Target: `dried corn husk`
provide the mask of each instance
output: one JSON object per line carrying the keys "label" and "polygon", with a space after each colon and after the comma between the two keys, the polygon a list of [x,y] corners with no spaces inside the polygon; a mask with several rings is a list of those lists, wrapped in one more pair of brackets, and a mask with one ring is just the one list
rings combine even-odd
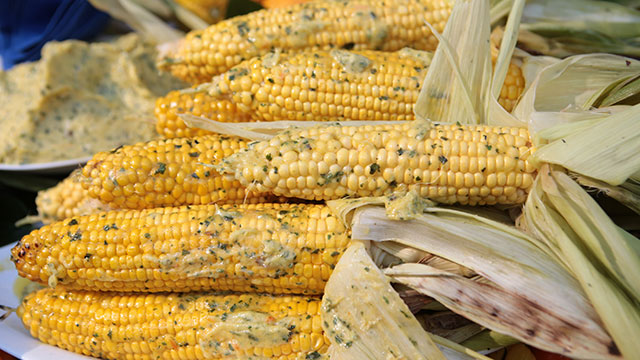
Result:
{"label": "dried corn husk", "polygon": [[640,334],[640,315],[637,274],[640,251],[637,239],[615,225],[588,194],[562,172],[546,166],[536,180],[526,204],[524,215],[526,228],[557,254],[576,277],[617,345],[610,348],[611,353],[621,352],[625,358],[631,359],[640,353],[640,345],[635,334]]}
{"label": "dried corn husk", "polygon": [[451,359],[469,360],[478,359],[489,360],[487,358],[441,337],[429,334],[425,331],[406,305],[392,287],[387,279],[372,261],[363,242],[354,241],[342,256],[326,286],[322,304],[323,329],[332,343],[328,352],[331,358],[339,360],[366,359]]}
{"label": "dried corn husk", "polygon": [[[581,358],[616,358],[608,353],[612,340],[601,326],[598,317],[586,298],[579,285],[544,244],[539,244],[534,240],[510,227],[472,214],[444,208],[427,208],[427,213],[418,215],[414,220],[400,222],[388,218],[384,209],[376,205],[357,209],[352,221],[352,238],[375,241],[391,241],[431,253],[473,270],[488,280],[483,282],[475,281],[448,271],[421,264],[404,264],[392,267],[384,272],[396,280],[417,289],[434,298],[452,310],[482,325],[517,338],[540,348]],[[339,210],[339,201],[331,204]],[[351,203],[344,205],[352,207]]]}

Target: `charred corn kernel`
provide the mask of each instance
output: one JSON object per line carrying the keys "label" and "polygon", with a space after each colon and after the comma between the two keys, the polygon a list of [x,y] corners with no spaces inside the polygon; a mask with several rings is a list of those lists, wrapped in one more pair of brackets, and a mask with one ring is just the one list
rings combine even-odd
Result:
{"label": "charred corn kernel", "polygon": [[102,152],[95,155],[82,170],[82,183],[92,197],[118,208],[138,209],[165,206],[191,205],[217,203],[249,203],[273,201],[271,197],[259,196],[243,187],[236,181],[231,181],[220,175],[211,167],[223,158],[246,146],[246,141],[233,137],[217,135],[208,135],[200,137],[157,140],[119,148],[109,152]]}
{"label": "charred corn kernel", "polygon": [[72,218],[43,227],[26,235],[12,251],[12,258],[20,275],[34,281],[62,286],[72,289],[157,292],[162,291],[225,290],[247,292],[321,294],[330,273],[348,244],[349,236],[347,230],[325,205],[295,204],[256,204],[252,205],[208,205],[174,208],[116,211]]}
{"label": "charred corn kernel", "polygon": [[[449,125],[440,125],[416,121],[387,125],[349,126],[332,125],[286,131],[267,141],[256,142],[248,148],[225,159],[218,168],[221,172],[232,174],[243,184],[252,186],[252,190],[305,199],[327,200],[345,197],[381,196],[397,190],[415,191],[420,195],[441,203],[456,203],[472,205],[519,204],[524,202],[536,174],[536,168],[527,160],[534,150],[526,128]],[[302,177],[311,177],[305,182],[297,181]]]}
{"label": "charred corn kernel", "polygon": [[38,213],[44,224],[74,216],[85,215],[98,212],[111,210],[113,208],[95,199],[90,197],[87,191],[83,189],[82,184],[78,181],[79,171],[74,171],[71,175],[53,187],[45,190],[39,191],[36,198],[36,202]]}
{"label": "charred corn kernel", "polygon": [[251,294],[235,295],[219,295],[211,293],[165,294],[137,294],[79,291],[45,288],[27,296],[17,310],[18,315],[31,335],[45,343],[80,354],[107,359],[204,359],[249,358],[290,359],[317,358],[327,350],[329,343],[320,326],[320,299],[315,297],[258,295]]}
{"label": "charred corn kernel", "polygon": [[165,96],[157,99],[155,110],[155,115],[157,120],[156,127],[158,134],[167,138],[186,137],[191,137],[209,134],[210,132],[196,128],[188,128],[178,116],[178,114],[186,113],[204,117],[222,122],[242,122],[251,120],[248,114],[239,111],[236,104],[228,100],[219,100],[205,93],[201,92],[196,93],[190,92],[172,91]]}
{"label": "charred corn kernel", "polygon": [[229,0],[176,0],[176,2],[192,12],[203,20],[210,24],[216,23],[224,18],[228,6]]}
{"label": "charred corn kernel", "polygon": [[[342,50],[305,52],[289,55],[273,53],[246,61],[225,73],[214,78],[211,84],[199,87],[208,91],[207,100],[212,103],[211,108],[223,108],[214,115],[223,121],[232,116],[225,112],[229,101],[237,105],[235,117],[255,121],[294,120],[329,121],[354,120],[406,120],[414,118],[413,107],[417,100],[422,83],[431,60],[432,53],[406,49],[397,52],[363,51],[346,51]],[[524,89],[524,80],[520,68],[513,64],[504,85],[500,102],[510,111]],[[186,126],[177,118],[174,126],[164,133],[170,133]],[[204,116],[213,117],[209,113]]]}
{"label": "charred corn kernel", "polygon": [[223,73],[244,60],[268,53],[272,49],[280,49],[286,52],[339,48],[360,50],[371,49],[394,51],[409,46],[421,50],[434,50],[438,42],[425,22],[429,22],[441,33],[452,10],[453,0],[358,0],[344,1],[320,0],[283,8],[266,9],[222,21],[204,30],[190,32],[160,66],[170,69],[175,76],[193,83],[209,82],[212,76]]}

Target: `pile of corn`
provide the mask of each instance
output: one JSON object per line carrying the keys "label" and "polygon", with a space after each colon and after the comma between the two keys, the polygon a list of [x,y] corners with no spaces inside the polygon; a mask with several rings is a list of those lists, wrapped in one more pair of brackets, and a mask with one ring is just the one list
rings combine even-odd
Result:
{"label": "pile of corn", "polygon": [[[331,341],[323,332],[319,296],[350,240],[350,231],[325,204],[325,200],[387,195],[399,190],[412,191],[440,203],[474,205],[523,205],[539,169],[527,159],[536,151],[525,128],[405,123],[358,126],[329,125],[288,131],[252,146],[244,139],[187,127],[177,114],[191,114],[225,122],[276,121],[414,120],[413,107],[438,42],[424,20],[442,33],[454,1],[414,0],[383,0],[319,1],[265,10],[219,22],[204,30],[190,32],[163,64],[168,71],[193,84],[193,88],[172,92],[156,101],[157,132],[166,139],[125,146],[95,155],[77,176],[58,185],[73,196],[50,196],[38,203],[50,223],[24,237],[11,253],[20,276],[50,286],[26,297],[17,313],[35,338],[67,350],[100,358],[171,359],[236,358],[322,359]],[[514,62],[510,67],[498,101],[510,112],[525,88],[522,72]]]}

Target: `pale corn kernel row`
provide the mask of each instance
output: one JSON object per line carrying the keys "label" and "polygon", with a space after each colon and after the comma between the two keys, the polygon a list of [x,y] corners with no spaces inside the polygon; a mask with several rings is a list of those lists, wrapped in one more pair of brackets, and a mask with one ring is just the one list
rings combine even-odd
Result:
{"label": "pale corn kernel row", "polygon": [[397,190],[414,190],[420,195],[441,203],[473,205],[514,204],[523,203],[533,182],[537,169],[527,160],[534,150],[526,128],[452,125],[431,125],[425,121],[389,125],[351,126],[331,125],[286,131],[267,141],[261,141],[223,160],[219,170],[233,175],[243,184],[258,192],[267,192],[283,196],[319,200],[328,200],[349,197],[381,196]]}
{"label": "pale corn kernel row", "polygon": [[172,91],[165,96],[157,99],[155,109],[155,115],[157,120],[156,127],[158,134],[166,138],[187,137],[191,137],[209,134],[211,132],[197,128],[188,128],[178,116],[180,114],[190,114],[207,118],[222,122],[243,122],[251,120],[249,114],[239,111],[236,104],[227,100],[220,100],[211,96],[204,92],[180,91]]}
{"label": "pale corn kernel row", "polygon": [[55,186],[45,190],[39,191],[35,201],[41,221],[46,224],[74,216],[85,215],[102,211],[112,210],[112,207],[100,201],[89,196],[88,192],[84,189],[79,181],[79,171],[77,170]]}
{"label": "pale corn kernel row", "polygon": [[326,205],[292,204],[214,205],[117,211],[72,218],[37,229],[24,237],[12,250],[12,258],[20,276],[45,284],[55,284],[71,289],[148,292],[210,290],[272,293],[321,294],[333,268],[348,244],[350,238],[347,230]]}
{"label": "pale corn kernel row", "polygon": [[17,311],[25,326],[34,337],[46,343],[77,353],[100,358],[119,359],[205,359],[238,358],[299,359],[308,355],[317,358],[328,349],[329,342],[322,332],[320,313],[321,299],[301,296],[241,295],[220,295],[205,293],[177,294],[144,294],[106,293],[83,291],[70,291],[49,288],[40,290],[27,296]]}

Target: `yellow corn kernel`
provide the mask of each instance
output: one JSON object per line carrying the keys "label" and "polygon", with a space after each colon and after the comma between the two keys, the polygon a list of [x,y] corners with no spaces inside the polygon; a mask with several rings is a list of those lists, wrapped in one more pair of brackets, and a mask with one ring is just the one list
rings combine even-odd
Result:
{"label": "yellow corn kernel", "polygon": [[55,186],[45,190],[39,191],[35,201],[37,206],[38,214],[41,220],[44,224],[74,216],[85,215],[98,212],[111,210],[114,208],[89,196],[88,192],[84,189],[78,179],[80,173],[77,169],[69,176]]}
{"label": "yellow corn kernel", "polygon": [[246,141],[233,137],[217,135],[208,135],[199,137],[157,140],[124,147],[96,154],[83,169],[81,181],[90,196],[118,208],[138,209],[165,206],[193,205],[215,203],[233,203],[274,201],[269,197],[259,196],[249,191],[236,181],[231,181],[219,175],[212,167],[223,158],[246,146]]}
{"label": "yellow corn kernel", "polygon": [[[220,121],[264,121],[285,120],[334,121],[357,120],[414,120],[413,106],[417,100],[422,83],[431,60],[432,53],[406,49],[397,52],[363,51],[344,51],[340,50],[305,52],[288,55],[274,53],[246,61],[214,79],[210,85],[200,87],[207,89],[208,95],[184,94],[181,101],[171,101],[179,111],[207,117]],[[519,66],[511,64],[499,101],[509,111],[514,107],[524,88],[524,79]],[[171,111],[158,111],[158,130],[169,136],[182,131],[186,134],[203,131],[186,129],[184,123],[174,114],[162,115]],[[199,103],[197,97],[207,104],[206,114],[202,112],[203,105],[190,105]],[[170,117],[172,122],[164,120]]]}
{"label": "yellow corn kernel", "polygon": [[71,218],[38,229],[25,236],[12,251],[12,258],[20,275],[33,281],[60,285],[72,289],[157,292],[164,291],[224,290],[246,292],[321,294],[328,277],[349,242],[349,233],[325,205],[293,204],[256,204],[252,205],[209,205],[141,210],[116,211]]}
{"label": "yellow corn kernel", "polygon": [[[256,142],[252,146],[225,159],[220,168],[222,172],[232,174],[244,185],[251,184],[254,191],[313,200],[329,200],[349,196],[354,197],[381,196],[397,190],[415,191],[420,195],[441,203],[473,205],[520,204],[524,202],[538,170],[528,162],[529,156],[535,151],[526,128],[452,125],[440,125],[417,121],[386,125],[348,126],[335,125],[314,127],[284,132],[267,141]],[[298,182],[303,175],[298,172],[304,167],[313,179]]]}
{"label": "yellow corn kernel", "polygon": [[[308,325],[320,321],[320,298],[298,296],[245,295],[219,295],[212,293],[166,294],[138,294],[73,291],[47,288],[28,295],[17,310],[18,315],[31,335],[45,343],[73,352],[98,358],[119,359],[205,359],[242,358],[297,359],[324,353],[330,344],[320,328]],[[305,346],[293,346],[303,342]]]}
{"label": "yellow corn kernel", "polygon": [[407,46],[421,50],[434,50],[438,42],[425,22],[428,22],[441,33],[453,7],[453,1],[445,0],[356,0],[340,2],[321,0],[280,8],[266,9],[222,21],[204,30],[190,32],[171,55],[160,65],[170,69],[175,76],[194,83],[210,81],[212,76],[223,73],[244,60],[266,54],[272,49],[281,49],[286,52],[340,48],[360,50],[371,49],[394,51]]}
{"label": "yellow corn kernel", "polygon": [[246,114],[240,111],[234,103],[228,100],[219,100],[205,93],[201,92],[196,93],[190,92],[172,91],[165,96],[157,99],[155,109],[155,115],[157,120],[156,129],[159,135],[168,138],[201,136],[210,133],[209,131],[187,127],[184,123],[178,116],[178,114],[190,114],[207,118],[222,122],[237,122],[250,121],[250,117]]}

